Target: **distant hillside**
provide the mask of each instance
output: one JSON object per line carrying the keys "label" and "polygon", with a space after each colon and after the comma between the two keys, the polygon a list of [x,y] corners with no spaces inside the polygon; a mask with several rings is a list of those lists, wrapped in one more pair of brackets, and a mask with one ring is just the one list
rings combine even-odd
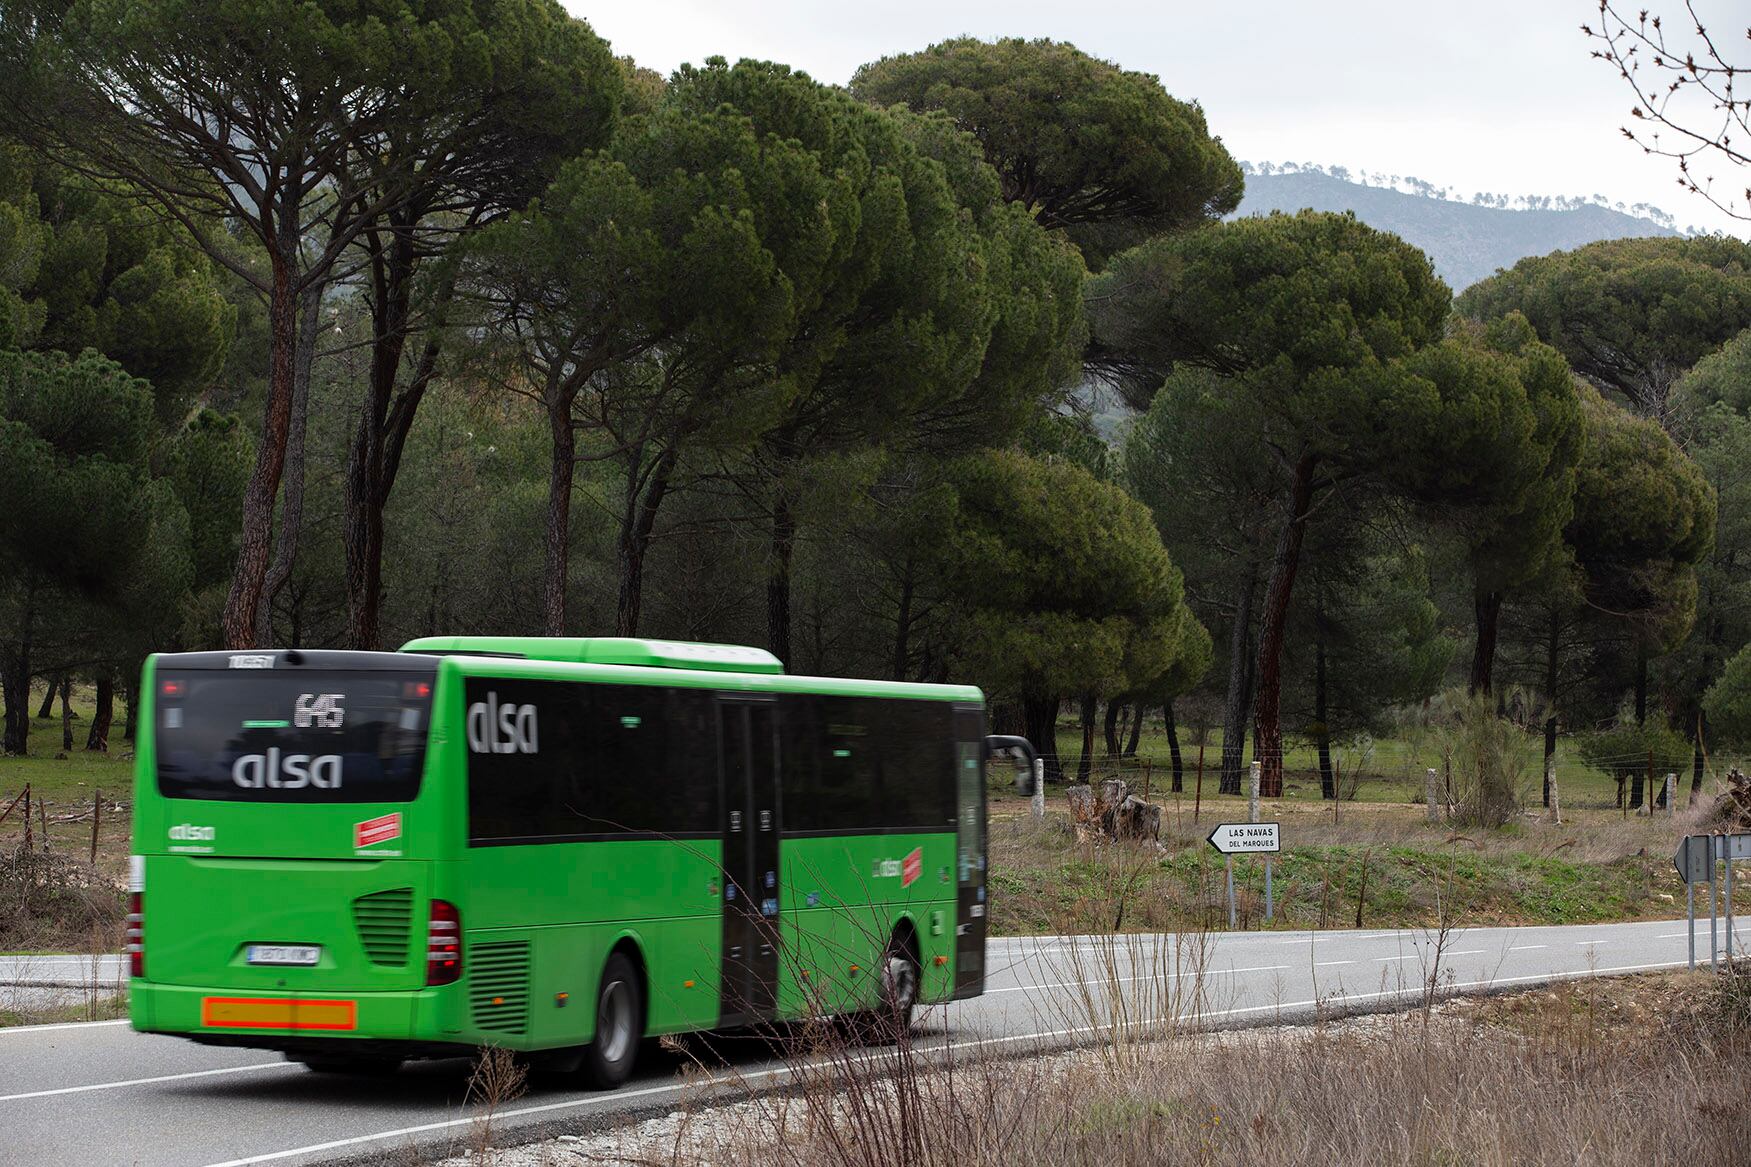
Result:
{"label": "distant hillside", "polygon": [[1429,193],[1416,193],[1379,185],[1366,185],[1309,168],[1260,174],[1258,167],[1248,167],[1245,198],[1235,214],[1246,215],[1295,210],[1352,211],[1367,224],[1397,234],[1429,255],[1436,270],[1455,292],[1521,259],[1605,239],[1679,233],[1664,223],[1594,202],[1571,199],[1518,200],[1533,206],[1514,206],[1503,196],[1477,196],[1503,205],[1454,201],[1415,179],[1400,180]]}

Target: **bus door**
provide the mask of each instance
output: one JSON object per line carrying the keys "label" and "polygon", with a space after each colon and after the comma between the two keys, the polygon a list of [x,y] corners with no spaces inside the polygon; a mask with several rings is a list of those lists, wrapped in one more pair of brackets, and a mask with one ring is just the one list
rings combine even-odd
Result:
{"label": "bus door", "polygon": [[724,880],[722,970],[720,980],[720,1026],[745,1025],[774,1015],[779,968],[779,908],[780,902],[778,765],[775,705],[771,700],[721,698],[719,702],[719,744],[722,781]]}
{"label": "bus door", "polygon": [[954,714],[956,746],[955,791],[957,830],[956,880],[957,896],[955,956],[955,997],[976,996],[983,991],[985,979],[985,952],[988,923],[986,833],[984,712],[976,707],[957,707]]}

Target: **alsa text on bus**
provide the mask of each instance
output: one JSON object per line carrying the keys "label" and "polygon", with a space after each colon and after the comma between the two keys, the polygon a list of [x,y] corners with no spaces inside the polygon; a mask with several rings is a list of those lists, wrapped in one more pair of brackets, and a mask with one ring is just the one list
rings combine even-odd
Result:
{"label": "alsa text on bus", "polygon": [[467,712],[467,731],[470,750],[477,753],[516,753],[533,754],[538,752],[537,712],[535,705],[508,703],[500,706],[496,691],[489,691],[485,702],[474,702]]}
{"label": "alsa text on bus", "polygon": [[265,754],[244,755],[236,759],[232,767],[232,778],[239,787],[254,789],[266,787],[296,789],[308,786],[325,789],[339,789],[342,782],[342,755],[283,754],[277,747],[270,747]]}

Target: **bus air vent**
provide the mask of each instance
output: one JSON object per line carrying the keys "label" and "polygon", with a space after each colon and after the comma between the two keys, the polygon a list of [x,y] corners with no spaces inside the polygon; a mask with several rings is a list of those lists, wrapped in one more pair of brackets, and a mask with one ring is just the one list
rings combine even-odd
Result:
{"label": "bus air vent", "polygon": [[408,963],[412,918],[412,889],[404,887],[374,893],[356,898],[353,902],[354,921],[364,952],[372,964],[383,966],[404,966]]}
{"label": "bus air vent", "polygon": [[516,1034],[526,1033],[528,1014],[529,945],[526,940],[472,945],[469,950],[470,965],[467,973],[472,1013],[477,1029]]}

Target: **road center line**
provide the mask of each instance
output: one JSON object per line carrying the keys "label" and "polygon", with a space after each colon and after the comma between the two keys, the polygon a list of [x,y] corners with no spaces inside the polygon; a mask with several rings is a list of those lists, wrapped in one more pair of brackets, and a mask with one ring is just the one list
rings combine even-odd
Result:
{"label": "road center line", "polygon": [[1352,960],[1336,960],[1332,961],[1315,962],[1315,967],[1324,967],[1344,965],[1350,965],[1358,962]]}
{"label": "road center line", "polygon": [[1526,945],[1510,947],[1507,951],[1522,951],[1538,949],[1545,949],[1549,947],[1548,945],[1538,944],[1533,945]]}
{"label": "road center line", "polygon": [[0,1103],[37,1098],[128,1087],[213,1076],[268,1070],[289,1070],[302,1068],[293,1063],[283,1062],[271,1062],[232,1067],[211,1069],[144,1078],[67,1087],[0,1096]]}

